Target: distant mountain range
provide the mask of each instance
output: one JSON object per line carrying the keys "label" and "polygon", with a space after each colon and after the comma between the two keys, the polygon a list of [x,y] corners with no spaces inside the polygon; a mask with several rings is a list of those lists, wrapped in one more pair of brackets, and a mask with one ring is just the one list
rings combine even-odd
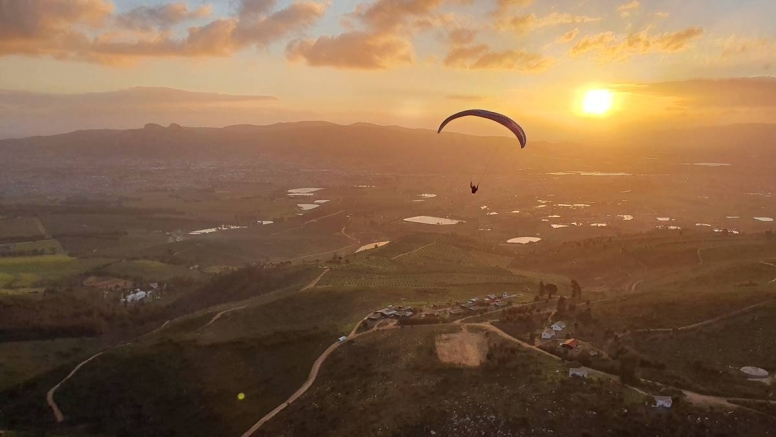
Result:
{"label": "distant mountain range", "polygon": [[77,160],[81,159],[188,160],[194,161],[263,160],[285,163],[302,168],[324,168],[404,173],[419,172],[452,171],[462,163],[495,153],[495,159],[510,161],[512,165],[529,165],[539,169],[550,163],[557,169],[558,160],[575,160],[575,164],[568,164],[569,170],[589,169],[591,164],[605,165],[608,161],[620,166],[650,157],[664,158],[673,162],[736,162],[753,161],[765,164],[776,155],[776,124],[732,125],[667,131],[610,141],[605,144],[553,144],[529,141],[527,149],[520,150],[516,139],[505,137],[481,137],[450,133],[438,134],[434,131],[361,123],[342,125],[324,122],[297,122],[262,126],[238,125],[221,128],[189,128],[173,124],[166,127],[149,123],[143,129],[120,130],[88,130],[50,136],[0,140],[0,151],[8,162],[19,159]]}

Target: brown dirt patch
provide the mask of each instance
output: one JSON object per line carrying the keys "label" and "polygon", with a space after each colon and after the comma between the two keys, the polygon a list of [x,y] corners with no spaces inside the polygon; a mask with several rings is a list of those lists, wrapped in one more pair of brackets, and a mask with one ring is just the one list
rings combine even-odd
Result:
{"label": "brown dirt patch", "polygon": [[461,333],[439,335],[436,339],[436,350],[438,358],[442,362],[471,367],[477,367],[484,363],[489,349],[487,339],[483,333],[473,333],[466,331],[459,332]]}

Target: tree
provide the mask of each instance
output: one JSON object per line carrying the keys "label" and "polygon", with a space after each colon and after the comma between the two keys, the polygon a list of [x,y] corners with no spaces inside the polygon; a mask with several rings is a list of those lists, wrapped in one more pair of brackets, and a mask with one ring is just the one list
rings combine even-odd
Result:
{"label": "tree", "polygon": [[553,295],[557,293],[558,289],[556,285],[552,283],[548,283],[550,284],[546,284],[544,288],[550,299],[554,296]]}
{"label": "tree", "polygon": [[557,307],[556,308],[558,313],[563,313],[566,309],[566,300],[565,296],[560,296],[560,297],[557,303]]}
{"label": "tree", "polygon": [[574,279],[572,279],[571,282],[572,294],[572,298],[574,299],[581,298],[582,290],[580,284]]}

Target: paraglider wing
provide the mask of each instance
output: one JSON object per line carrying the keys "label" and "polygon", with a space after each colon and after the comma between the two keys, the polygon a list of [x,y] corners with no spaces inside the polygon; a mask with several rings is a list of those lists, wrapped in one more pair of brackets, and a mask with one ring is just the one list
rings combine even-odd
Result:
{"label": "paraglider wing", "polygon": [[452,115],[443,121],[438,130],[439,134],[448,123],[456,119],[467,116],[473,116],[485,118],[496,122],[507,128],[516,136],[520,143],[523,149],[526,145],[527,141],[525,131],[515,121],[505,115],[490,111],[477,109],[470,110],[466,110]]}

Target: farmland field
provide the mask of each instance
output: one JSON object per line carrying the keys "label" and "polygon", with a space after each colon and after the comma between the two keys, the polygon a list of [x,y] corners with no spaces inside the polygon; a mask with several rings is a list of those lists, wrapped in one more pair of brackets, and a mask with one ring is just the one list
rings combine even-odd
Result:
{"label": "farmland field", "polygon": [[108,275],[132,279],[137,278],[143,281],[163,281],[178,277],[182,278],[199,279],[203,278],[205,275],[195,270],[191,270],[187,267],[167,264],[158,261],[148,260],[135,260],[133,261],[124,261],[111,264],[101,270],[101,273]]}
{"label": "farmland field", "polygon": [[43,240],[26,242],[12,243],[6,243],[0,244],[0,257],[11,256],[49,255],[63,254],[64,250],[58,241],[53,239],[49,239],[47,240]]}
{"label": "farmland field", "polygon": [[751,305],[773,299],[774,294],[766,289],[743,287],[726,290],[701,292],[695,291],[686,291],[681,289],[649,292],[612,299],[595,305],[596,317],[606,321],[610,327],[618,329],[637,329],[677,328],[711,319]]}
{"label": "farmland field", "polygon": [[43,256],[0,258],[0,281],[4,282],[3,288],[22,288],[48,284],[73,277],[110,262],[109,260],[97,259],[83,260],[64,255],[47,255]]}
{"label": "farmland field", "polygon": [[382,274],[367,275],[341,270],[333,270],[321,279],[317,286],[324,287],[342,287],[397,288],[442,287],[472,284],[518,284],[527,283],[531,279],[521,276],[453,273],[449,274],[433,273],[429,274],[413,273],[399,273],[390,275]]}

